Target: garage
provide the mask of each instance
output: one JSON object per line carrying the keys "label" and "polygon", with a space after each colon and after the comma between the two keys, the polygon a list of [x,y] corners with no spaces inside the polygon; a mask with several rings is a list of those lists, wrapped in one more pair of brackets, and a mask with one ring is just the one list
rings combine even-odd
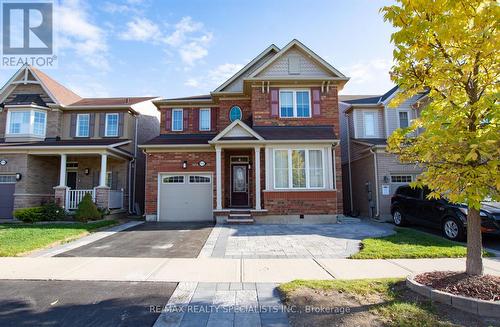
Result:
{"label": "garage", "polygon": [[209,174],[165,174],[160,176],[159,197],[159,221],[176,222],[209,221],[213,221],[213,199],[212,176]]}
{"label": "garage", "polygon": [[0,175],[0,219],[13,219],[12,215],[14,204],[14,195],[16,182],[15,175]]}

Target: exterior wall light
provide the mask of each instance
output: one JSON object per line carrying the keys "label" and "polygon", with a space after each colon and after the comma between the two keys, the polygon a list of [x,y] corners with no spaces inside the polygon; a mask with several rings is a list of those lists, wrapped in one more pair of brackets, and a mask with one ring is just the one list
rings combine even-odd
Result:
{"label": "exterior wall light", "polygon": [[87,175],[89,175],[90,171],[90,169],[89,168],[85,168],[84,170],[84,174]]}
{"label": "exterior wall light", "polygon": [[187,167],[187,161],[183,161],[182,166],[183,169],[186,169]]}
{"label": "exterior wall light", "polygon": [[17,173],[15,174],[16,180],[16,181],[20,181],[22,178],[22,174],[21,173]]}

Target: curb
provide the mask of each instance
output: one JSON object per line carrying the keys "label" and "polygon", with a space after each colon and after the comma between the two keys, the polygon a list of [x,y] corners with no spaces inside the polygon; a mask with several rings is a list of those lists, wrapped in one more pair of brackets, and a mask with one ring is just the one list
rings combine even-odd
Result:
{"label": "curb", "polygon": [[407,287],[411,289],[411,290],[428,298],[433,302],[437,302],[449,305],[455,308],[463,311],[481,316],[489,317],[500,318],[500,301],[489,301],[471,298],[452,294],[433,289],[425,285],[419,283],[414,280],[414,277],[420,273],[414,274],[407,277],[406,282]]}

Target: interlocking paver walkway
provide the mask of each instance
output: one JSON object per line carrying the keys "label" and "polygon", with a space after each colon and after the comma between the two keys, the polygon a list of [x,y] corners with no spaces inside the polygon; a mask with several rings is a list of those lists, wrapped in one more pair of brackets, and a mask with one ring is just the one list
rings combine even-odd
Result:
{"label": "interlocking paver walkway", "polygon": [[384,236],[392,233],[392,226],[364,223],[346,224],[295,225],[218,225],[212,230],[211,242],[207,243],[202,251],[202,256],[208,256],[220,258],[260,258],[264,259],[277,258],[345,258],[359,251],[359,246],[362,238]]}
{"label": "interlocking paver walkway", "polygon": [[285,308],[282,304],[276,288],[277,284],[267,283],[180,283],[153,327],[185,327],[189,326],[204,327],[261,327],[270,326],[281,327],[290,326]]}

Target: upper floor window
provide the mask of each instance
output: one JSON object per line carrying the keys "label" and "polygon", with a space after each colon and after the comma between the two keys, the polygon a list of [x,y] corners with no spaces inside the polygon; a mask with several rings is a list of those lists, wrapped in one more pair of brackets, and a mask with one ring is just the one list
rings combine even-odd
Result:
{"label": "upper floor window", "polygon": [[199,114],[199,130],[202,131],[210,131],[211,129],[211,109],[209,108],[203,108],[205,109],[200,109]]}
{"label": "upper floor window", "polygon": [[233,106],[230,110],[229,117],[230,115],[230,121],[233,122],[236,120],[241,120],[242,118],[242,112],[241,108],[237,106]]}
{"label": "upper floor window", "polygon": [[90,114],[77,114],[76,131],[76,137],[89,137],[90,135]]}
{"label": "upper floor window", "polygon": [[399,127],[401,128],[405,128],[409,127],[409,112],[407,111],[399,111],[398,113],[399,123]]}
{"label": "upper floor window", "polygon": [[46,132],[46,112],[41,110],[26,110],[18,111],[8,110],[8,120],[7,124],[8,128],[8,134],[17,135],[32,135],[42,137],[44,137]]}
{"label": "upper floor window", "polygon": [[118,129],[119,117],[118,113],[108,113],[106,114],[105,129],[105,136],[108,137],[114,137],[118,136]]}
{"label": "upper floor window", "polygon": [[363,115],[364,137],[375,137],[376,133],[376,112],[371,111],[373,112],[364,112]]}
{"label": "upper floor window", "polygon": [[310,91],[308,90],[280,90],[279,102],[280,106],[280,117],[285,118],[291,118],[295,117],[302,118],[311,116]]}
{"label": "upper floor window", "polygon": [[183,109],[173,109],[172,112],[172,131],[182,131],[183,129]]}

